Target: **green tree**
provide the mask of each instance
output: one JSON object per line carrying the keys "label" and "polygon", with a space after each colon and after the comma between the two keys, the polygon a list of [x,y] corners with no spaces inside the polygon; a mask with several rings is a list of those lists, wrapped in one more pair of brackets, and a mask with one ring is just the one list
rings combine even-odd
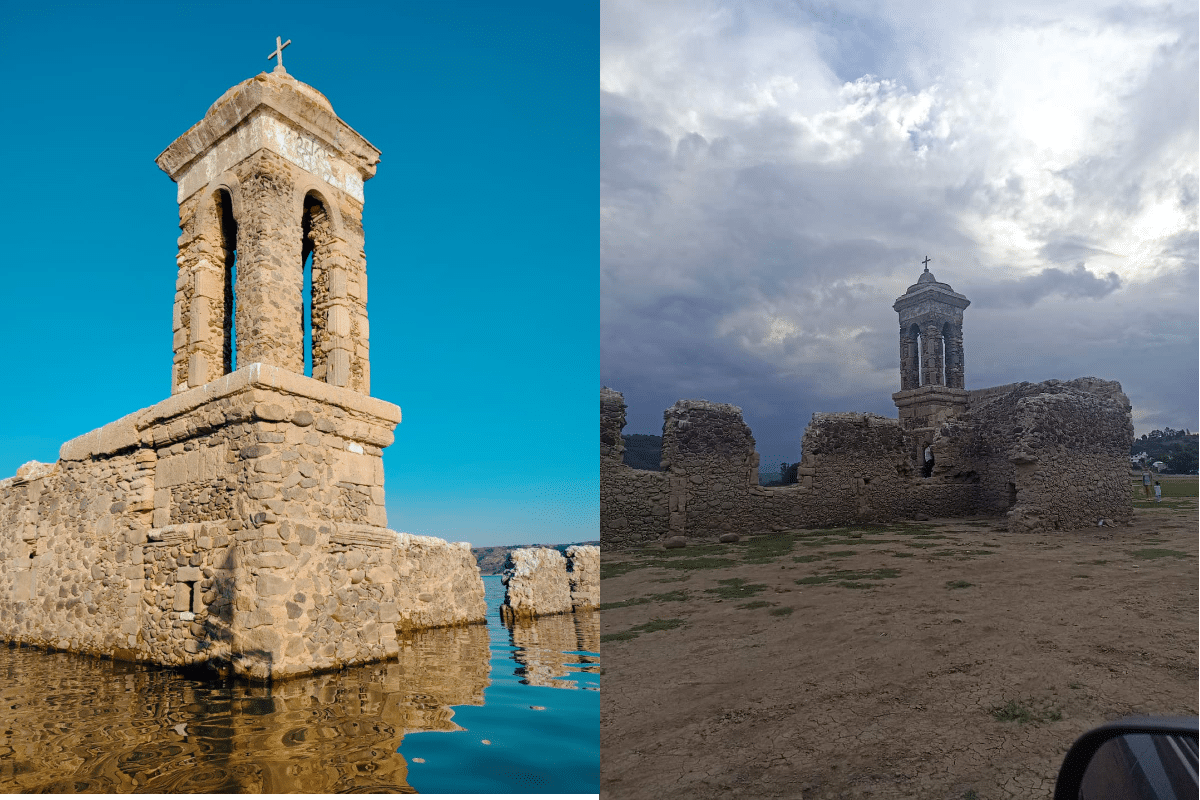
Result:
{"label": "green tree", "polygon": [[1175,446],[1166,456],[1164,461],[1169,471],[1179,474],[1190,474],[1197,471],[1198,465],[1198,457],[1195,450],[1179,446]]}

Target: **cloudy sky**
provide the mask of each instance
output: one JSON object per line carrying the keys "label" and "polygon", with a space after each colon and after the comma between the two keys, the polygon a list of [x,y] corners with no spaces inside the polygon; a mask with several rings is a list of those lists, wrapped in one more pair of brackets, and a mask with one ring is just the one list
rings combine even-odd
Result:
{"label": "cloudy sky", "polygon": [[400,405],[405,416],[384,456],[390,528],[482,545],[598,539],[598,465],[596,454],[597,297],[595,7],[554,2],[356,3],[331,14],[329,4],[314,2],[88,3],[7,4],[0,27],[0,75],[7,124],[1,127],[9,230],[0,271],[7,343],[0,396],[0,477],[12,476],[25,460],[55,461],[61,443],[169,396],[178,221],[175,186],[153,160],[196,121],[226,89],[271,67],[276,35],[292,40],[283,57],[288,73],[323,92],[341,117],[383,152],[378,172],[364,187],[373,395]]}
{"label": "cloudy sky", "polygon": [[629,433],[661,433],[662,411],[679,398],[701,398],[740,405],[757,438],[763,472],[799,458],[802,431],[814,411],[870,411],[895,417],[891,394],[899,389],[899,324],[891,304],[918,278],[927,255],[931,272],[971,300],[964,322],[967,388],[1087,376],[1119,380],[1131,399],[1137,435],[1158,427],[1197,428],[1197,8],[1195,3],[961,3],[788,1],[604,2],[600,22],[600,174],[601,382],[626,394]]}

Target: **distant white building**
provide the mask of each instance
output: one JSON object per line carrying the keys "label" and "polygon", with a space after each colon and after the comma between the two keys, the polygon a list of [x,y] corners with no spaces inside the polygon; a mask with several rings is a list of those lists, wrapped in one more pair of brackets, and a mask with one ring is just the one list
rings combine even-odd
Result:
{"label": "distant white building", "polygon": [[1149,458],[1148,453],[1144,451],[1138,454],[1130,456],[1131,463],[1138,463],[1144,460]]}

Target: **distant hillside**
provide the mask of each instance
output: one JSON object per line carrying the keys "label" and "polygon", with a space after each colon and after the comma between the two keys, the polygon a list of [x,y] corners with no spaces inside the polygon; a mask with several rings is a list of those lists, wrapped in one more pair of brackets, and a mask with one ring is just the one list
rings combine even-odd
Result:
{"label": "distant hillside", "polygon": [[573,545],[600,545],[599,539],[594,541],[577,542],[561,544],[524,544],[520,545],[472,548],[472,552],[475,556],[482,575],[496,575],[502,573],[509,551],[524,547],[544,547],[558,550],[565,553],[566,549]]}
{"label": "distant hillside", "polygon": [[1200,452],[1200,435],[1184,430],[1176,430],[1168,428],[1164,430],[1155,430],[1134,440],[1131,449],[1130,456],[1136,456],[1143,452],[1147,454],[1147,462],[1162,461],[1167,465],[1166,471],[1178,474],[1189,474],[1197,472],[1198,456]]}
{"label": "distant hillside", "polygon": [[625,447],[623,463],[636,469],[645,470],[660,471],[662,440],[661,436],[642,434],[629,434],[623,436]]}

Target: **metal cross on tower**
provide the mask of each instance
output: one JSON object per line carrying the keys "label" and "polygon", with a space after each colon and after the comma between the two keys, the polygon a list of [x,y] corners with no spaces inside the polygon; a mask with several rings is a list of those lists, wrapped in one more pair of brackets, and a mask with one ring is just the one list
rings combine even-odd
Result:
{"label": "metal cross on tower", "polygon": [[268,61],[272,58],[278,58],[278,67],[283,69],[282,58],[282,49],[291,44],[290,39],[281,44],[281,37],[276,36],[276,49],[272,53],[268,55]]}
{"label": "metal cross on tower", "polygon": [[928,263],[931,259],[927,256],[926,257],[922,263],[926,266],[925,267],[924,271],[928,273]]}

